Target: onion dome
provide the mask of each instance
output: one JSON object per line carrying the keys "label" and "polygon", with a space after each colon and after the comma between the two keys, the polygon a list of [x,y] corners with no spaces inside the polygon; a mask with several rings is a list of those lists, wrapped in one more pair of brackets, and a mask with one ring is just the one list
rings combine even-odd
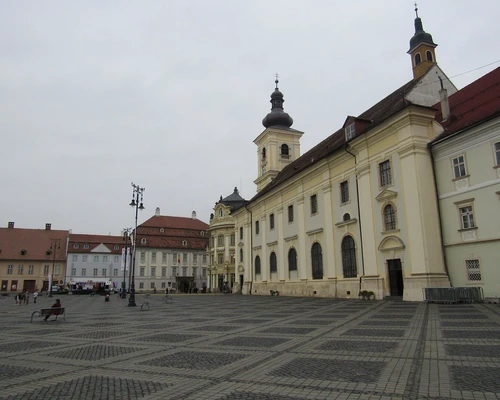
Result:
{"label": "onion dome", "polygon": [[271,99],[270,101],[272,105],[271,111],[262,121],[263,126],[267,128],[273,126],[279,126],[290,127],[293,123],[293,119],[289,115],[289,114],[284,112],[283,105],[284,102],[283,95],[278,88],[279,81],[277,76],[275,81],[276,85],[274,92],[271,95]]}
{"label": "onion dome", "polygon": [[438,46],[433,42],[432,35],[428,33],[423,30],[423,26],[421,18],[418,15],[418,8],[415,8],[416,16],[414,24],[415,24],[415,32],[414,36],[409,41],[410,46],[409,53],[418,45],[422,43],[425,43],[434,47]]}

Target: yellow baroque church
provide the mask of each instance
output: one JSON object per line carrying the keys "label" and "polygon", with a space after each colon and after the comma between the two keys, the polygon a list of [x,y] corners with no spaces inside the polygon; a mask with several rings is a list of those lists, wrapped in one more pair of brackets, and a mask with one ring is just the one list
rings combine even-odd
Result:
{"label": "yellow baroque church", "polygon": [[363,292],[373,298],[398,297],[411,301],[423,300],[423,288],[450,286],[444,260],[432,159],[427,144],[443,131],[435,119],[436,110],[432,106],[438,102],[443,88],[451,95],[457,90],[437,64],[434,43],[431,35],[423,30],[422,20],[417,15],[408,53],[412,60],[413,79],[358,116],[348,116],[341,128],[304,154],[300,153],[301,131],[291,128],[293,120],[283,109],[284,100],[276,79],[276,87],[271,96],[272,110],[262,121],[265,128],[254,141],[258,149],[257,194],[242,207],[231,213],[235,224],[235,253],[242,255],[235,260],[235,272],[244,275],[240,279],[242,294],[266,295],[278,291],[280,295],[343,298],[357,298]]}

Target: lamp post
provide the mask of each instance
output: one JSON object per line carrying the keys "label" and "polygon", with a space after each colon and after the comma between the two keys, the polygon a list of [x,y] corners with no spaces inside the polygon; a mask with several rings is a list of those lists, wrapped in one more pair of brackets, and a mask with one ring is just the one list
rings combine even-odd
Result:
{"label": "lamp post", "polygon": [[135,207],[135,227],[133,239],[133,247],[132,270],[132,276],[131,280],[129,301],[128,306],[131,307],[136,307],[135,296],[135,273],[136,255],[137,233],[138,210],[142,210],[146,207],[143,206],[143,193],[145,190],[145,188],[138,185],[135,185],[132,181],[133,193],[132,202],[131,200],[130,206]]}
{"label": "lamp post", "polygon": [[126,277],[127,265],[128,245],[128,241],[130,237],[130,234],[131,228],[125,228],[124,231],[123,239],[125,242],[124,264],[123,268],[124,270],[123,281],[122,283],[121,298],[126,298]]}
{"label": "lamp post", "polygon": [[52,290],[55,265],[56,254],[56,250],[60,248],[60,243],[61,239],[50,239],[51,241],[50,251],[53,253],[53,261],[51,274],[49,278],[49,297],[53,297]]}

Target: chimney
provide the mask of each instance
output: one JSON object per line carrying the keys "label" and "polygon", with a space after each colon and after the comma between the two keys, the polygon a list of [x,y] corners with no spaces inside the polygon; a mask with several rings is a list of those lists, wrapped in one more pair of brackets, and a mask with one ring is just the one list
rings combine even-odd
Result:
{"label": "chimney", "polygon": [[450,115],[450,109],[448,96],[447,91],[444,87],[443,84],[442,77],[438,76],[440,81],[441,87],[439,91],[441,108],[442,117],[442,121],[445,121]]}
{"label": "chimney", "polygon": [[14,228],[14,224],[16,223],[13,222],[8,222],[8,228],[13,229]]}
{"label": "chimney", "polygon": [[155,211],[155,216],[160,216],[160,209],[158,206]]}
{"label": "chimney", "polygon": [[192,219],[196,219],[196,211],[193,211],[192,214]]}
{"label": "chimney", "polygon": [[50,231],[51,229],[51,223],[46,223],[45,226],[45,230]]}

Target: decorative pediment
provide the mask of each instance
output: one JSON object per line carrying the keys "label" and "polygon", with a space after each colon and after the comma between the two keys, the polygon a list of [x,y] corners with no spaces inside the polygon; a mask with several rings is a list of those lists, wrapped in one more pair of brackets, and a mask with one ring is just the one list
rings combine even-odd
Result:
{"label": "decorative pediment", "polygon": [[243,265],[240,264],[238,267],[238,272],[242,273],[244,272],[244,268]]}
{"label": "decorative pediment", "polygon": [[90,251],[93,253],[111,253],[111,251],[108,247],[101,243],[93,249]]}
{"label": "decorative pediment", "polygon": [[378,250],[386,252],[387,251],[402,250],[406,247],[404,243],[399,237],[395,236],[389,236],[387,237],[386,237],[381,241],[379,245]]}
{"label": "decorative pediment", "polygon": [[386,189],[384,189],[376,198],[376,200],[380,202],[384,202],[395,198],[397,197],[398,193],[394,191]]}

